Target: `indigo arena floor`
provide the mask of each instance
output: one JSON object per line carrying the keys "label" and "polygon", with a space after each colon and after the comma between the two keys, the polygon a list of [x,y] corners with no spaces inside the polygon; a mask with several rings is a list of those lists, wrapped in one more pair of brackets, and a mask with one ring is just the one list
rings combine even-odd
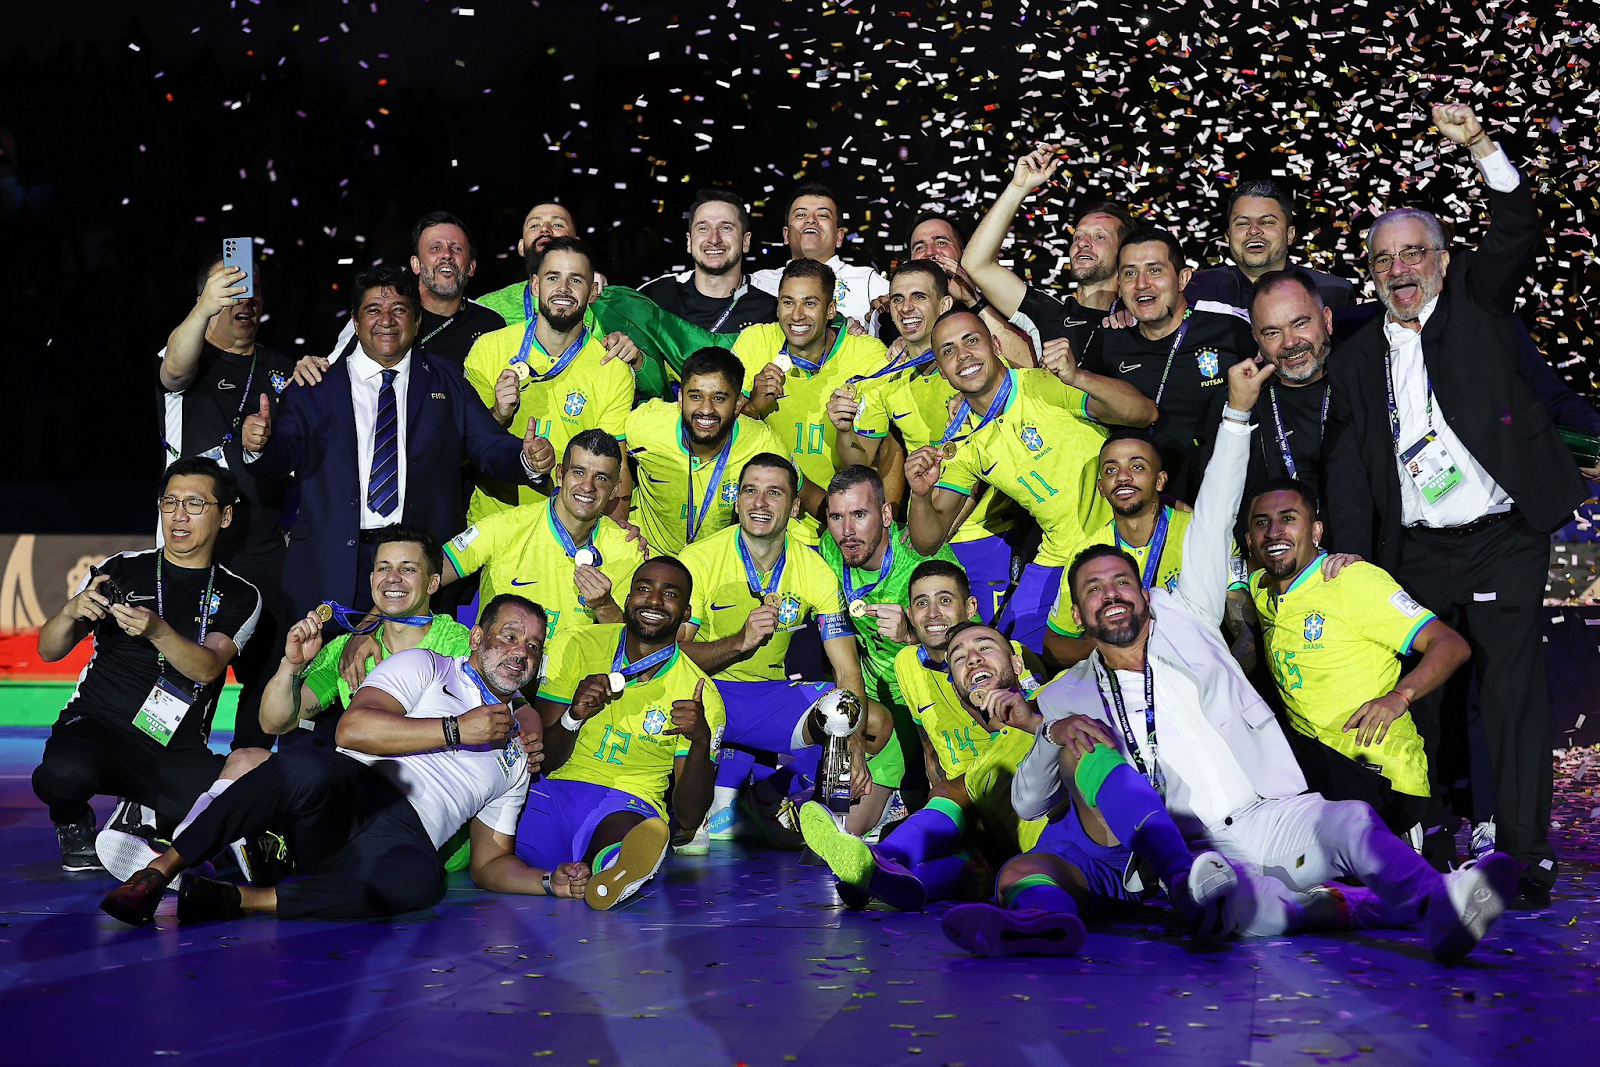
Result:
{"label": "indigo arena floor", "polygon": [[431,912],[378,922],[283,922],[266,919],[179,928],[170,895],[153,928],[127,929],[96,909],[110,877],[61,873],[52,830],[27,781],[46,736],[41,728],[0,729],[0,1064],[249,1064],[414,1063],[963,1065],[1388,1063],[1585,1062],[1596,1040],[1600,864],[1595,750],[1557,756],[1557,842],[1567,866],[1552,907],[1540,914],[1509,913],[1462,966],[1436,966],[1415,933],[1400,931],[1289,937],[1200,950],[1167,930],[1165,907],[1151,904],[1134,920],[1092,930],[1081,956],[1065,960],[967,958],[939,934],[940,904],[923,914],[844,913],[823,873],[792,854],[719,843],[708,858],[672,858],[642,896],[607,914],[574,902],[493,896],[458,874],[445,901]]}

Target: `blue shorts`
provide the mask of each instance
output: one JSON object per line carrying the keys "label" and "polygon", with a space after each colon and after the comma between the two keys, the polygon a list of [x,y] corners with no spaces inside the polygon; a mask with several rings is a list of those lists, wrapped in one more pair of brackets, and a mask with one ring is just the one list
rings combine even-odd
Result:
{"label": "blue shorts", "polygon": [[[1074,809],[1069,808],[1048,823],[1036,844],[1028,851],[1050,854],[1076,867],[1084,876],[1090,894],[1096,904],[1103,902],[1119,912],[1124,905],[1138,904],[1143,898],[1124,887],[1124,875],[1132,856],[1131,849],[1125,845],[1102,845],[1092,840],[1084,830]],[[1085,918],[1095,917],[1092,908]]]}
{"label": "blue shorts", "polygon": [[649,802],[626,792],[585,782],[539,778],[530,783],[526,805],[517,825],[515,855],[529,866],[549,870],[565,862],[581,861],[600,822],[613,813],[625,811],[636,813],[647,819],[661,815]]}
{"label": "blue shorts", "polygon": [[746,682],[717,680],[716,685],[726,710],[726,724],[722,744],[768,753],[789,753],[797,751],[791,744],[796,725],[822,695],[837,687],[831,682],[762,681]]}
{"label": "blue shorts", "polygon": [[971,594],[978,601],[978,615],[985,624],[992,624],[1001,602],[1010,584],[1014,553],[1011,545],[1001,536],[994,535],[970,541],[954,542],[949,545],[968,578]]}
{"label": "blue shorts", "polygon": [[1048,567],[1029,562],[1025,567],[1018,584],[1008,601],[996,626],[1001,632],[1024,647],[1037,652],[1042,649],[1048,618],[1056,603],[1064,571],[1063,567]]}

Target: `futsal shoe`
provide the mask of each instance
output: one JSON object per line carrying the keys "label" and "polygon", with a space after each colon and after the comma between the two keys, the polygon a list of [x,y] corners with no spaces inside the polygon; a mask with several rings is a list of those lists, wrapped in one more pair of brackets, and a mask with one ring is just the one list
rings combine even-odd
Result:
{"label": "futsal shoe", "polygon": [[985,957],[1022,955],[1069,956],[1076,954],[1086,939],[1086,928],[1078,916],[1070,913],[1004,909],[987,903],[969,903],[950,908],[942,920],[942,930],[949,940],[971,954]]}
{"label": "futsal shoe", "polygon": [[191,872],[178,892],[177,920],[182,924],[229,920],[243,917],[240,889],[232,883],[204,877]]}
{"label": "futsal shoe", "polygon": [[739,799],[739,805],[772,847],[787,851],[800,851],[805,845],[793,799],[786,795],[774,796],[772,789],[758,782],[742,790]]}
{"label": "futsal shoe", "polygon": [[100,871],[104,869],[96,854],[95,843],[95,825],[92,817],[71,823],[55,825],[59,848],[61,869],[67,872]]}
{"label": "futsal shoe", "polygon": [[1216,941],[1224,939],[1234,932],[1236,923],[1231,904],[1238,885],[1238,875],[1224,857],[1216,851],[1207,851],[1195,856],[1185,881],[1167,887],[1168,900],[1186,923],[1190,937],[1200,941]]}
{"label": "futsal shoe", "polygon": [[870,896],[899,911],[919,911],[926,905],[928,896],[926,886],[904,865],[876,849],[871,849],[875,867],[869,883]]}
{"label": "futsal shoe", "polygon": [[1517,862],[1507,854],[1496,851],[1468,863],[1444,876],[1444,885],[1429,902],[1425,919],[1427,944],[1435,958],[1444,963],[1454,963],[1467,955],[1501,914],[1516,891],[1518,872]]}
{"label": "futsal shoe", "polygon": [[870,888],[879,865],[870,847],[861,839],[844,831],[832,813],[820,803],[811,800],[800,807],[800,822],[805,844],[827,865],[836,878],[836,887],[842,902],[851,910],[861,910],[869,904],[873,895]]}
{"label": "futsal shoe", "polygon": [[[163,854],[144,838],[131,833],[108,828],[100,832],[95,840],[96,853],[100,862],[109,873],[125,883],[137,872],[145,869]],[[184,876],[180,873],[173,877],[169,884],[175,891],[180,885]]]}
{"label": "futsal shoe", "polygon": [[683,856],[705,856],[709,854],[711,837],[707,825],[703,824],[694,831],[679,831],[672,834],[672,846],[675,854]]}
{"label": "futsal shoe", "polygon": [[146,925],[153,920],[158,906],[168,887],[167,879],[158,871],[151,868],[141,868],[103,898],[100,906],[103,911],[119,921],[132,926]]}
{"label": "futsal shoe", "polygon": [[656,873],[664,859],[668,847],[670,832],[667,822],[659,817],[641,821],[629,830],[622,840],[620,849],[611,865],[591,877],[585,891],[585,900],[594,910],[608,910],[634,894]]}

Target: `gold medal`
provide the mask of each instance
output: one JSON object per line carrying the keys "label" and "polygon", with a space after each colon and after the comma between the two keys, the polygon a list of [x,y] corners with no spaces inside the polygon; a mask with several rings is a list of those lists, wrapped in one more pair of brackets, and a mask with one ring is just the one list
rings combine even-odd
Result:
{"label": "gold medal", "polygon": [[950,441],[940,445],[940,452],[945,460],[953,459],[957,451],[958,447],[954,441]]}
{"label": "gold medal", "polygon": [[608,683],[612,696],[618,696],[624,692],[626,685],[626,677],[620,672],[610,672],[608,676]]}
{"label": "gold medal", "polygon": [[315,613],[320,622],[324,623],[329,622],[333,618],[334,612],[332,606],[327,603],[322,603],[317,606]]}
{"label": "gold medal", "polygon": [[781,372],[786,375],[792,371],[793,367],[793,361],[786,352],[780,352],[773,358],[771,362],[780,369]]}
{"label": "gold medal", "polygon": [[867,613],[867,604],[863,599],[857,598],[849,603],[848,608],[849,612],[852,617],[859,618],[864,617]]}
{"label": "gold medal", "polygon": [[519,360],[511,363],[511,368],[520,383],[526,383],[531,376],[531,371],[526,361]]}
{"label": "gold medal", "polygon": [[577,550],[574,555],[573,560],[575,567],[594,566],[596,559],[595,553],[590,549],[586,547]]}
{"label": "gold medal", "polygon": [[781,595],[775,591],[766,593],[762,598],[762,603],[767,606],[777,607],[781,602]]}
{"label": "gold medal", "polygon": [[968,698],[969,702],[975,707],[981,707],[989,691],[987,688],[977,687],[970,691]]}

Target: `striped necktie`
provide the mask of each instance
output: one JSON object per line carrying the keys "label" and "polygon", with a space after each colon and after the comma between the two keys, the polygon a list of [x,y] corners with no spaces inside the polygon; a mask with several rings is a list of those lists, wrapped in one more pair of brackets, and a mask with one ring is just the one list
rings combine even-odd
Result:
{"label": "striped necktie", "polygon": [[398,404],[394,382],[398,372],[392,368],[383,370],[373,437],[373,446],[366,505],[374,513],[388,518],[398,505]]}

